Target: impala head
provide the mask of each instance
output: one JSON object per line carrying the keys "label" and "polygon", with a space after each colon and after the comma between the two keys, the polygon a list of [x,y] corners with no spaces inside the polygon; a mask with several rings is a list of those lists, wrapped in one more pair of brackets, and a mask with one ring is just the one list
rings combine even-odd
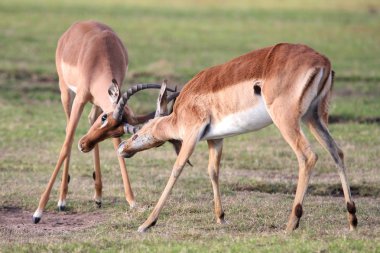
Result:
{"label": "impala head", "polygon": [[[146,122],[148,119],[152,119],[155,115],[158,116],[167,113],[167,105],[168,101],[175,99],[179,93],[175,93],[167,99],[166,94],[167,90],[175,92],[175,90],[167,89],[165,81],[163,85],[153,85],[141,84],[134,86],[131,88],[121,96],[118,86],[114,81],[110,87],[108,93],[111,100],[115,105],[114,111],[106,113],[102,113],[96,120],[88,131],[86,135],[81,138],[78,143],[78,147],[81,152],[89,152],[94,148],[96,144],[106,139],[111,138],[119,137],[126,133],[132,134],[138,131],[140,128],[134,125],[141,123],[140,121]],[[144,89],[148,89],[149,88],[161,88],[160,95],[157,102],[158,103],[157,112],[148,114],[137,119],[131,109],[127,106],[127,102],[130,97],[137,92]]]}
{"label": "impala head", "polygon": [[78,143],[78,147],[80,151],[85,153],[90,151],[94,148],[96,144],[108,138],[114,137],[113,138],[122,136],[124,133],[123,124],[119,122],[112,117],[112,113],[102,113],[93,124],[86,135],[81,138]]}
{"label": "impala head", "polygon": [[133,135],[127,140],[122,142],[119,146],[118,151],[119,155],[125,158],[130,158],[136,153],[145,150],[162,145],[165,141],[157,135],[162,132],[160,129],[156,129],[159,122],[162,118],[155,118],[143,126],[138,132]]}
{"label": "impala head", "polygon": [[[79,150],[83,152],[88,152],[92,150],[97,143],[102,141],[105,139],[113,137],[121,137],[124,133],[123,128],[121,120],[126,113],[122,110],[113,116],[115,111],[109,112],[102,112],[91,126],[86,135],[85,135],[79,140],[78,145]],[[116,82],[113,80],[108,90],[109,99],[110,99],[116,109],[121,99],[119,87]]]}

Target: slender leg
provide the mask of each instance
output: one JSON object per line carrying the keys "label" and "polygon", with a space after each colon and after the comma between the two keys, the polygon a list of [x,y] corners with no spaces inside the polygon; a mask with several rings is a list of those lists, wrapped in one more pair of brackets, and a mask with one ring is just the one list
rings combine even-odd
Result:
{"label": "slender leg", "polygon": [[[130,182],[125,163],[124,158],[117,156],[122,176],[123,183],[125,192],[125,195],[126,199],[132,209],[135,205],[135,200],[133,192],[131,188]],[[117,152],[120,142],[121,144],[121,139],[119,138],[114,138],[112,139],[115,150]]]}
{"label": "slender leg", "polygon": [[102,199],[102,177],[100,167],[99,149],[99,145],[97,144],[96,144],[93,151],[93,155],[94,167],[95,170],[93,175],[94,177],[94,182],[95,192],[94,197],[95,203],[99,208],[101,207]]}
{"label": "slender leg", "polygon": [[[312,170],[317,160],[317,155],[313,152],[309,143],[302,131],[300,125],[300,119],[299,115],[288,115],[281,109],[276,111],[276,109],[281,108],[277,105],[272,105],[271,114],[273,121],[280,131],[284,138],[288,143],[296,154],[299,166],[299,175],[295,198],[292,208],[292,211],[289,218],[286,231],[289,232],[299,227],[299,222],[303,212],[302,205],[307,189]],[[289,113],[295,110],[288,110]]]}
{"label": "slender leg", "polygon": [[[100,163],[99,146],[100,145],[96,144],[93,151],[94,172],[93,176],[94,178],[94,183],[95,191],[94,198],[95,202],[98,207],[101,207],[102,193],[102,183],[101,174]],[[101,108],[95,105],[94,104],[88,118],[90,126],[92,126],[98,117],[101,113]]]}
{"label": "slender leg", "polygon": [[298,228],[300,219],[303,213],[302,205],[307,189],[312,170],[317,162],[318,157],[312,150],[308,141],[300,128],[296,129],[288,128],[284,127],[287,129],[280,129],[285,139],[293,149],[296,154],[298,160],[299,166],[299,175],[295,198],[292,208],[292,211],[289,218],[287,226],[287,232],[290,232],[295,229]]}
{"label": "slender leg", "polygon": [[138,232],[145,232],[147,229],[156,224],[159,214],[163,207],[174,185],[181,173],[184,166],[191,155],[197,142],[197,135],[193,135],[184,141],[182,147],[174,165],[172,171],[171,175],[165,188],[159,200],[154,209],[146,221],[138,228]]}
{"label": "slender leg", "polygon": [[218,139],[220,140],[208,140],[209,154],[209,159],[208,170],[212,185],[214,196],[215,214],[217,222],[217,223],[221,224],[225,223],[224,217],[224,213],[222,207],[219,188],[219,177],[220,161],[222,153],[223,143],[223,139]]}
{"label": "slender leg", "polygon": [[317,115],[314,115],[307,123],[312,133],[316,138],[321,145],[329,152],[333,159],[338,169],[338,172],[340,177],[345,199],[347,206],[349,226],[350,226],[350,230],[354,230],[356,228],[358,221],[357,221],[355,204],[352,198],[348,181],[346,174],[346,169],[344,163],[344,155],[342,151],[338,146],[335,141],[330,134],[325,124],[321,122],[321,121]]}
{"label": "slender leg", "polygon": [[[64,211],[66,206],[66,198],[68,191],[68,184],[70,180],[70,176],[68,172],[69,171],[70,157],[71,153],[71,149],[70,149],[67,154],[66,158],[64,161],[64,169],[62,175],[59,198],[57,205],[59,211]],[[69,120],[70,118],[73,100],[75,96],[75,94],[69,90],[64,88],[62,89],[61,90],[61,100],[64,110],[66,117],[67,124],[66,129],[66,135],[68,132]],[[64,87],[61,84],[60,87]]]}
{"label": "slender leg", "polygon": [[[76,96],[74,100],[72,109],[67,129],[65,140],[60,153],[59,158],[56,165],[52,175],[49,181],[46,189],[41,196],[38,208],[35,212],[33,216],[33,223],[37,223],[40,221],[42,214],[50,195],[51,190],[56,179],[58,173],[64,160],[67,158],[70,153],[71,148],[75,131],[76,128],[84,107],[85,103],[80,97]],[[64,174],[62,180],[67,183],[68,179],[67,177],[68,171]]]}
{"label": "slender leg", "polygon": [[67,152],[66,158],[64,161],[64,168],[62,173],[62,177],[61,181],[59,199],[57,205],[59,211],[64,211],[66,206],[66,199],[68,191],[68,184],[70,180],[69,171],[70,158],[71,154],[71,150],[70,148]]}

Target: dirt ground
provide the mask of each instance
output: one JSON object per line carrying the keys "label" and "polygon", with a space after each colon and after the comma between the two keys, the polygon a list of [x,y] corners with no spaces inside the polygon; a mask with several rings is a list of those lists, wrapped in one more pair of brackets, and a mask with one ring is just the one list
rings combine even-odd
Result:
{"label": "dirt ground", "polygon": [[43,218],[39,224],[32,224],[32,213],[16,206],[2,206],[0,209],[0,242],[25,242],[49,235],[61,235],[68,234],[75,231],[80,231],[94,226],[105,220],[105,214],[100,212],[82,213],[48,212],[44,213]]}

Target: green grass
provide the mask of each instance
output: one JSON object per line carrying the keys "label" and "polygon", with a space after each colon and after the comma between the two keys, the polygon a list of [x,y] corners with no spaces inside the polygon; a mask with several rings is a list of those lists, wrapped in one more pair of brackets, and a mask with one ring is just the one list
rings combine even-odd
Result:
{"label": "green grass", "polygon": [[[221,171],[221,184],[222,200],[228,224],[223,226],[214,223],[212,191],[207,172],[207,145],[201,142],[191,158],[194,167],[186,167],[160,217],[156,226],[145,234],[137,234],[137,227],[146,219],[160,195],[170,174],[176,156],[169,145],[138,154],[126,163],[138,204],[136,209],[129,210],[124,197],[119,169],[110,140],[101,144],[101,162],[104,187],[103,191],[104,205],[99,211],[93,204],[92,156],[79,153],[74,145],[71,159],[68,212],[62,215],[55,210],[59,183],[55,184],[46,210],[54,224],[54,217],[74,217],[86,215],[81,222],[85,224],[92,220],[93,225],[73,230],[69,225],[57,230],[34,233],[36,226],[27,220],[21,227],[4,226],[0,216],[0,252],[42,252],[98,252],[222,252],[380,252],[379,172],[380,156],[380,129],[378,124],[365,124],[365,119],[378,119],[380,108],[380,25],[380,4],[376,1],[268,1],[256,3],[246,0],[221,3],[212,0],[191,2],[169,1],[111,1],[51,1],[5,0],[0,2],[0,56],[0,208],[15,207],[31,216],[47,183],[56,161],[65,135],[65,120],[61,104],[54,63],[54,52],[57,39],[72,22],[84,19],[97,19],[112,26],[129,48],[130,64],[126,84],[148,81],[160,82],[164,78],[169,78],[171,83],[183,84],[203,68],[220,63],[254,49],[284,41],[308,44],[329,57],[337,74],[330,114],[344,121],[330,126],[331,133],[345,152],[349,178],[358,210],[359,228],[355,233],[348,233],[345,205],[340,193],[339,178],[333,163],[327,154],[309,134],[312,145],[320,157],[314,172],[309,192],[304,204],[304,212],[299,229],[291,235],[285,235],[284,230],[293,199],[293,193],[297,179],[297,163],[293,153],[273,125],[258,132],[226,139]],[[132,107],[142,113],[154,108],[152,101],[157,92],[140,94],[132,100]],[[74,142],[88,130],[87,120],[82,116]],[[89,104],[85,109],[84,116],[89,113]]]}
{"label": "green grass", "polygon": [[354,1],[350,3],[342,0],[335,3],[315,4],[311,1],[307,4],[302,4],[295,1],[289,8],[270,2],[266,6],[239,2],[226,6],[213,3],[205,4],[173,4],[169,1],[158,6],[152,1],[145,4],[136,4],[131,1],[117,1],[113,4],[107,4],[102,1],[62,1],[58,2],[18,0],[14,1],[1,1],[0,10],[2,18],[0,22],[1,34],[2,60],[0,64],[0,72],[16,77],[39,75],[51,75],[55,74],[54,53],[57,39],[74,21],[84,19],[95,19],[105,22],[113,27],[128,47],[131,59],[130,68],[131,73],[146,72],[153,63],[167,62],[172,75],[183,81],[187,80],[197,72],[205,67],[220,63],[254,49],[284,41],[308,44],[330,57],[338,76],[378,76],[379,57],[374,57],[380,53],[380,38],[379,15],[370,11],[371,7],[378,11],[379,4],[375,1]]}

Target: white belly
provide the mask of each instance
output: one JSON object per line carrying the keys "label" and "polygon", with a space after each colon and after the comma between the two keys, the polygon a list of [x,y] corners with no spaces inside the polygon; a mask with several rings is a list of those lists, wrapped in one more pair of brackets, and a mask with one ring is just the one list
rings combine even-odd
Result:
{"label": "white belly", "polygon": [[212,122],[201,139],[202,140],[214,139],[227,137],[244,133],[258,130],[271,124],[272,120],[267,110],[262,97],[260,97],[259,102],[255,107],[250,108],[246,110],[230,115],[224,118],[217,122]]}
{"label": "white belly", "polygon": [[68,86],[70,90],[74,92],[75,93],[77,93],[77,87],[73,85],[71,85],[69,84]]}
{"label": "white belly", "polygon": [[74,81],[78,75],[78,72],[76,67],[72,66],[61,61],[62,76],[63,76],[65,82],[70,90],[71,90],[75,93],[77,92],[77,88],[75,83]]}

